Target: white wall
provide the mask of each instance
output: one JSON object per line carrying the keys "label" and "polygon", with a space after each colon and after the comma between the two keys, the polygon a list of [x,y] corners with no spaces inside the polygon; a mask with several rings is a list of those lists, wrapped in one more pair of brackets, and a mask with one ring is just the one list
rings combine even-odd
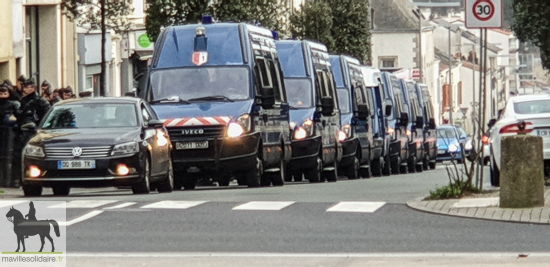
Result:
{"label": "white wall", "polygon": [[414,58],[416,54],[415,44],[414,40],[418,37],[418,33],[373,33],[371,38],[372,48],[372,63],[375,68],[382,68],[379,65],[379,57],[388,57],[397,56],[397,67],[411,69],[416,67],[417,63]]}

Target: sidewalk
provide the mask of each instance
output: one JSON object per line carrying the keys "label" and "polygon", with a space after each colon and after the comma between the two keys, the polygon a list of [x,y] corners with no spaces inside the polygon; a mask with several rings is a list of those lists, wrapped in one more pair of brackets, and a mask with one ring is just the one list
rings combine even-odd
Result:
{"label": "sidewalk", "polygon": [[0,187],[0,199],[6,198],[23,197],[23,192],[21,188],[6,188]]}
{"label": "sidewalk", "polygon": [[410,208],[421,211],[438,214],[453,216],[491,220],[514,222],[542,224],[550,224],[550,188],[545,189],[545,207],[522,209],[507,209],[499,207],[499,197],[451,199],[447,200],[431,200],[423,201],[424,197],[409,201],[407,204]]}

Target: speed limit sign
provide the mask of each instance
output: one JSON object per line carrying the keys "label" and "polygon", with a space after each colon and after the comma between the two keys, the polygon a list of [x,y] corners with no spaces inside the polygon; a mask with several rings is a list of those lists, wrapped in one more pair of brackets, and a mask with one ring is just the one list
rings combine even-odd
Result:
{"label": "speed limit sign", "polygon": [[502,25],[502,0],[466,0],[466,28],[500,28]]}

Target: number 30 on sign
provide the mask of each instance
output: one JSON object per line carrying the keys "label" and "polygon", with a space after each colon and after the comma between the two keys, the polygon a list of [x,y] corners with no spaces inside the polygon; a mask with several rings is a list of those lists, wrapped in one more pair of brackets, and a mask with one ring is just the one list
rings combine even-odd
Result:
{"label": "number 30 on sign", "polygon": [[498,28],[502,26],[502,0],[466,0],[466,28]]}

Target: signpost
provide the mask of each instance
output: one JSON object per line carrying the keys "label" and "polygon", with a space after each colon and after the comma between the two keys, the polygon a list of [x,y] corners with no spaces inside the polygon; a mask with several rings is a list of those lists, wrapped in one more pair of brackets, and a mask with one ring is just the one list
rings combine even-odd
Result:
{"label": "signpost", "polygon": [[466,0],[466,28],[500,28],[502,25],[502,0]]}
{"label": "signpost", "polygon": [[421,72],[419,68],[416,68],[412,69],[412,76],[413,80],[420,80],[421,76]]}

